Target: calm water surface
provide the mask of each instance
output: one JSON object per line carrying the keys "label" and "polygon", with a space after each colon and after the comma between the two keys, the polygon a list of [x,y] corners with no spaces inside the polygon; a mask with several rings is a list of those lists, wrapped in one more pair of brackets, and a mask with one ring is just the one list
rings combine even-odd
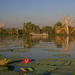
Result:
{"label": "calm water surface", "polygon": [[54,36],[46,37],[36,37],[38,36],[28,37],[27,36],[25,37],[11,36],[7,36],[9,37],[0,37],[0,54],[5,56],[9,58],[16,57],[27,57],[32,58],[38,60],[38,59],[47,58],[56,58],[58,57],[53,55],[58,54],[69,54],[71,58],[75,58],[75,39],[74,35],[73,37],[69,36],[71,37],[66,36],[68,37],[64,36],[58,36],[52,37]]}

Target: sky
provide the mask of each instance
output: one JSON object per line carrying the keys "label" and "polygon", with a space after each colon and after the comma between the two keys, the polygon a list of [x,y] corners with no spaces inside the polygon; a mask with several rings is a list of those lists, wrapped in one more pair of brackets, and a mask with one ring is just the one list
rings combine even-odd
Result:
{"label": "sky", "polygon": [[6,28],[7,27],[22,27],[24,22],[28,22],[30,21],[35,24],[40,26],[44,26],[49,25],[47,26],[52,26],[58,21],[62,21],[64,16],[69,16],[73,18],[75,18],[75,0],[0,0],[0,24],[4,24]]}

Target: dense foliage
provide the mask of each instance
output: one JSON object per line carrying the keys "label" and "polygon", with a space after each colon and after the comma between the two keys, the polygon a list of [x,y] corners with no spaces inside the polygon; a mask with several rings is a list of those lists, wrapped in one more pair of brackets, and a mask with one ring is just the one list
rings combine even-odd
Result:
{"label": "dense foliage", "polygon": [[[23,29],[15,28],[0,28],[0,35],[17,35],[28,34],[32,33],[33,34],[40,34],[44,33],[48,34],[52,35],[50,34],[59,35],[66,35],[67,33],[66,34],[66,29],[65,24],[60,23],[62,22],[57,22],[53,27],[51,26],[44,26],[40,28],[39,25],[36,25],[30,22],[25,23],[23,25]],[[68,26],[70,27],[68,27],[69,31],[69,35],[74,35],[75,33],[75,27]]]}

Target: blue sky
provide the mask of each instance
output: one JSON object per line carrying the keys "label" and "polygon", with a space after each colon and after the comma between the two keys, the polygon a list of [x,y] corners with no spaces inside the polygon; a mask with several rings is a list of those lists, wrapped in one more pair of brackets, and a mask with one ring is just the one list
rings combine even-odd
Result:
{"label": "blue sky", "polygon": [[58,21],[62,20],[64,16],[69,16],[75,18],[75,0],[0,0],[0,24],[4,24],[8,27],[15,27],[13,26],[17,27],[21,27],[24,22],[31,21],[31,22],[41,26],[49,25],[51,26],[53,25]]}

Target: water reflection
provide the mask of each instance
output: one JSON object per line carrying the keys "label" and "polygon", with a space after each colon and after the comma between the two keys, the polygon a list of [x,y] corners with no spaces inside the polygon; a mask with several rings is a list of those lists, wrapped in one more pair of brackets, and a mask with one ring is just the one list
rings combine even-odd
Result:
{"label": "water reflection", "polygon": [[60,36],[55,36],[55,44],[57,47],[58,48],[62,48],[62,42],[63,44],[62,37]]}
{"label": "water reflection", "polygon": [[64,47],[63,51],[65,52],[69,52],[69,50],[71,47],[71,42],[73,42],[74,38],[75,37],[69,36],[56,36],[55,39],[55,43],[57,48],[62,48],[63,45]]}
{"label": "water reflection", "polygon": [[[69,36],[55,36],[55,37],[50,36],[50,37],[46,37],[44,38],[43,37],[41,38],[41,37],[37,37],[37,36],[26,37],[23,40],[24,43],[23,44],[24,44],[24,47],[31,47],[37,44],[37,43],[39,43],[40,41],[43,41],[43,42],[54,42],[55,43],[55,45],[57,48],[62,48],[63,45],[65,46],[65,49],[64,50],[67,50],[70,45],[70,42],[75,39],[72,38],[72,40],[71,40],[71,38],[69,38]],[[70,40],[71,40],[71,41]]]}
{"label": "water reflection", "polygon": [[68,52],[70,45],[70,38],[67,36],[64,40],[64,46],[65,44],[64,52]]}
{"label": "water reflection", "polygon": [[39,37],[35,37],[27,36],[23,38],[23,42],[24,48],[29,48],[38,43],[39,43],[40,39]]}
{"label": "water reflection", "polygon": [[31,36],[29,37],[25,37],[23,40],[24,44],[23,42],[25,48],[33,47],[34,45],[39,44],[40,41],[45,42],[53,42],[55,44],[56,48],[62,48],[60,49],[64,48],[63,51],[65,52],[69,52],[69,49],[72,48],[72,43],[75,43],[75,37],[73,36],[58,36],[52,37],[54,36],[44,37],[39,37],[35,36]]}
{"label": "water reflection", "polygon": [[[45,42],[53,42],[55,44],[56,48],[62,48],[64,45],[64,52],[67,52],[70,47],[71,47],[71,43],[75,42],[75,37],[73,36],[53,36],[55,37],[51,36],[47,37],[33,36],[24,36],[26,37],[18,36],[8,36],[4,37],[0,36],[0,48],[4,48],[5,46],[5,48],[9,47],[13,48],[11,47],[16,47],[14,48],[19,47],[30,48],[37,44],[39,44],[40,41]],[[11,49],[11,51],[12,51],[12,50]]]}

